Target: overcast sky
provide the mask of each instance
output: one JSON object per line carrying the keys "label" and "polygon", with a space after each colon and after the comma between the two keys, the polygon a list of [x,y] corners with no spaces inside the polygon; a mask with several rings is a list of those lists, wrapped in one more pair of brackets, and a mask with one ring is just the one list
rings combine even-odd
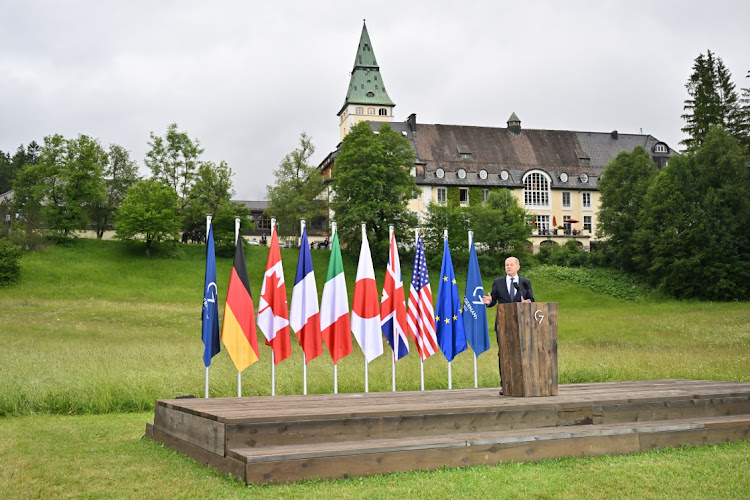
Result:
{"label": "overcast sky", "polygon": [[418,122],[504,127],[511,112],[516,112],[525,128],[650,134],[680,150],[685,85],[697,56],[709,49],[724,60],[738,89],[750,86],[750,4],[747,0],[683,1],[383,1],[208,1],[3,0],[0,16],[0,150],[14,152],[19,145],[57,133],[71,139],[81,133],[96,137],[106,146],[113,142],[129,149],[144,175],[150,173],[143,164],[150,132],[163,135],[171,122],[204,146],[203,160],[227,161],[234,172],[235,199],[262,199],[281,158],[297,146],[300,132],[308,132],[317,149],[312,159],[316,165],[339,141],[337,113],[343,104],[364,18],[398,122],[415,112]]}

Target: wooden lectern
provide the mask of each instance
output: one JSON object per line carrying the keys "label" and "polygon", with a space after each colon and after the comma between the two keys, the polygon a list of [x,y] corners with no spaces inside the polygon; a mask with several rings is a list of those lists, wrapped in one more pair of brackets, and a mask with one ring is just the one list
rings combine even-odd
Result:
{"label": "wooden lectern", "polygon": [[557,303],[531,302],[533,303],[506,303],[497,305],[496,329],[502,372],[502,385],[504,395],[518,397],[558,395],[557,336]]}

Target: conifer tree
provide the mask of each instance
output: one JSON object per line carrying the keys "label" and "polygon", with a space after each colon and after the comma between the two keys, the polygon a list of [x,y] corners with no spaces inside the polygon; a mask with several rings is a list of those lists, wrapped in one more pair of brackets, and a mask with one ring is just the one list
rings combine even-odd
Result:
{"label": "conifer tree", "polygon": [[717,125],[725,128],[738,139],[742,129],[739,102],[735,87],[731,80],[731,74],[721,59],[708,50],[706,55],[700,54],[695,60],[692,73],[686,85],[689,96],[684,105],[685,113],[681,116],[686,122],[686,126],[681,129],[690,136],[681,142],[690,150],[700,146],[710,128]]}

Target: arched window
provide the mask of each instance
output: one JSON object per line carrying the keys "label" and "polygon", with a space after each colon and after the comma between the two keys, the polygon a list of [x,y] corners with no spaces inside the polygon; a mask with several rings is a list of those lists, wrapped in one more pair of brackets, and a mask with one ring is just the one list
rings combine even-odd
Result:
{"label": "arched window", "polygon": [[363,107],[357,107],[355,113],[359,115],[364,114]]}
{"label": "arched window", "polygon": [[387,110],[384,108],[380,108],[379,111],[379,115],[382,116],[387,116]]}
{"label": "arched window", "polygon": [[373,108],[368,108],[367,113],[369,115],[374,115],[375,113],[375,109]]}
{"label": "arched window", "polygon": [[525,174],[523,179],[524,187],[524,206],[536,208],[549,208],[550,202],[550,178],[543,172],[537,170],[531,171]]}

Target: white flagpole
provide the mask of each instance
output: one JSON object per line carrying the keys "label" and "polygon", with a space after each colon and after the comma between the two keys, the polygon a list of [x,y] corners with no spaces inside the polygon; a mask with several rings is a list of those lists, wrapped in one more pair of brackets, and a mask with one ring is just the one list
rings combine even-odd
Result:
{"label": "white flagpole", "polygon": [[[209,368],[208,365],[205,369],[205,398],[209,398]],[[210,229],[212,216],[207,213],[206,224],[206,244],[208,247],[208,236]]]}
{"label": "white flagpole", "polygon": [[[395,326],[395,318],[394,321],[394,327],[392,330],[393,351],[392,362],[392,391],[395,392],[396,390],[396,363],[398,348],[398,338]],[[392,240],[394,229],[394,225],[389,225],[389,252],[390,250],[390,243]],[[391,261],[391,265],[393,268],[394,263]]]}
{"label": "white flagpole", "polygon": [[[369,393],[369,388],[368,365],[368,361],[365,353],[364,361],[364,365],[365,387],[365,393]],[[361,223],[362,235],[362,242],[366,237],[366,223]]]}
{"label": "white flagpole", "polygon": [[[477,359],[477,355],[475,350],[473,349],[474,353],[473,357],[474,361],[474,387],[477,388],[478,386],[478,380]],[[468,233],[469,251],[470,253],[473,240],[473,236],[474,234],[472,230],[469,230]]]}
{"label": "white flagpole", "polygon": [[[424,360],[420,352],[420,370],[421,390],[424,391]],[[415,252],[417,251],[417,247],[419,238],[419,226],[415,230]],[[424,349],[424,339],[420,335],[420,331],[416,331],[417,335],[419,338],[418,342],[422,349]],[[417,304],[420,304],[421,297],[417,297]],[[417,294],[421,294],[421,290],[416,290]]]}
{"label": "white flagpole", "polygon": [[[236,216],[235,221],[235,242],[237,245],[240,231],[240,218]],[[241,373],[238,369],[237,374],[237,397],[241,397]]]}
{"label": "white flagpole", "polygon": [[[452,389],[452,362],[448,360],[448,390]],[[447,242],[448,238],[448,230],[446,227],[444,230],[444,241]]]}
{"label": "white flagpole", "polygon": [[[271,395],[275,397],[275,353],[272,347],[272,351],[271,376],[272,374],[271,381]],[[276,227],[276,218],[271,216],[271,236],[272,238]],[[270,242],[269,244],[269,252],[270,250]]]}
{"label": "white flagpole", "polygon": [[[333,366],[334,370],[334,394],[338,394],[338,367],[336,362]],[[331,247],[331,251],[333,250],[332,247],[333,239],[336,233],[337,226],[335,221],[331,221],[331,230],[332,228],[330,240]]]}
{"label": "white flagpole", "polygon": [[[307,379],[306,358],[306,354],[303,347],[303,395],[307,395]],[[306,226],[306,221],[303,217],[300,221],[300,248],[302,244],[302,236]]]}

